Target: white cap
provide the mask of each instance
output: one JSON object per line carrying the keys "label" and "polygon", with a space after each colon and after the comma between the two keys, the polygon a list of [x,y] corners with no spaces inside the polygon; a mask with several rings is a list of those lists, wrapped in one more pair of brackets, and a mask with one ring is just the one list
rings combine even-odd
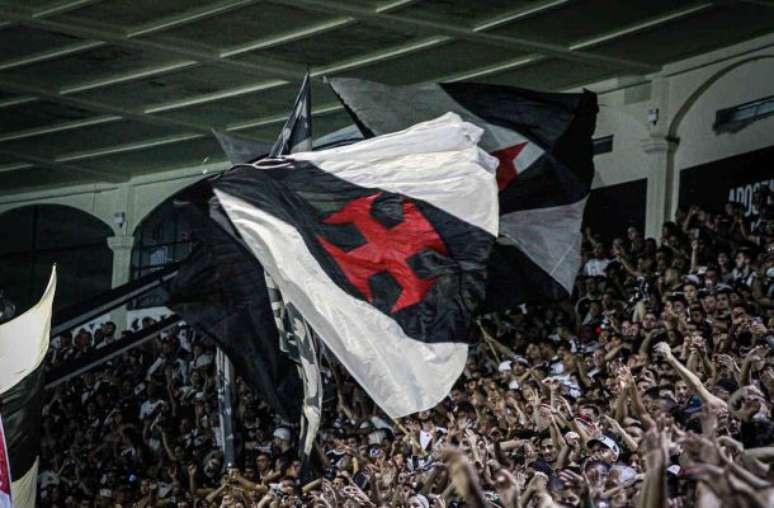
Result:
{"label": "white cap", "polygon": [[601,435],[601,436],[594,438],[589,441],[589,444],[596,442],[598,442],[602,444],[615,453],[616,455],[620,455],[620,449],[616,442],[610,437],[605,435]]}
{"label": "white cap", "polygon": [[212,356],[208,353],[204,353],[199,356],[195,361],[194,368],[199,368],[207,366],[211,364],[213,360]]}
{"label": "white cap", "polygon": [[368,445],[379,445],[382,441],[387,435],[384,430],[374,430],[368,434]]}
{"label": "white cap", "polygon": [[284,427],[279,427],[273,432],[273,437],[275,437],[286,441],[290,441],[291,437],[291,435],[290,430]]}
{"label": "white cap", "polygon": [[429,502],[427,498],[424,495],[420,494],[415,494],[409,497],[411,498],[409,499],[414,498],[421,504],[423,508],[429,508]]}
{"label": "white cap", "polygon": [[523,356],[517,354],[512,357],[513,361],[520,363],[524,365],[529,366],[530,362]]}

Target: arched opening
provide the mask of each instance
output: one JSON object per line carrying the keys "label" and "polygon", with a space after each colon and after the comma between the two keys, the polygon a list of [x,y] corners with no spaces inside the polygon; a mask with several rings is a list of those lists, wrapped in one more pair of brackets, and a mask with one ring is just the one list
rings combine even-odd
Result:
{"label": "arched opening", "polygon": [[[131,264],[131,278],[135,279],[159,269],[173,262],[184,259],[191,251],[194,243],[191,236],[191,227],[183,218],[171,200],[163,202],[144,218],[135,230]],[[165,296],[159,291],[152,291],[135,300],[130,307],[135,309],[162,306],[165,302]]]}
{"label": "arched opening", "polygon": [[0,230],[3,240],[0,244],[0,288],[16,307],[17,313],[22,312],[33,305],[46,285],[53,263],[58,265],[58,282],[54,308],[59,309],[88,299],[111,288],[112,252],[107,244],[107,238],[113,235],[111,228],[100,220],[82,210],[62,205],[41,204],[21,207],[0,214]]}
{"label": "arched opening", "polygon": [[719,210],[728,200],[742,204],[748,215],[753,213],[752,194],[763,186],[774,190],[771,168],[774,158],[774,146],[770,133],[774,125],[774,117],[763,117],[737,130],[719,131],[714,128],[718,112],[770,96],[771,90],[769,85],[772,75],[772,54],[761,54],[742,59],[717,70],[696,88],[680,107],[670,125],[670,134],[679,140],[679,146],[671,158],[673,188],[679,188],[679,193],[670,205],[673,214],[677,208],[694,204],[710,210]]}

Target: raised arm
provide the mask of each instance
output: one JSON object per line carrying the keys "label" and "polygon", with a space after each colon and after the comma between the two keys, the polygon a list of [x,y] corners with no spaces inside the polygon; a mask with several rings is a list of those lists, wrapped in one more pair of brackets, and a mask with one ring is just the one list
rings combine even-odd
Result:
{"label": "raised arm", "polygon": [[691,386],[701,399],[703,403],[726,409],[728,407],[725,401],[711,393],[704,385],[699,377],[679,361],[673,354],[668,344],[664,342],[660,342],[655,347],[655,351],[662,356],[669,365],[673,367],[684,381]]}

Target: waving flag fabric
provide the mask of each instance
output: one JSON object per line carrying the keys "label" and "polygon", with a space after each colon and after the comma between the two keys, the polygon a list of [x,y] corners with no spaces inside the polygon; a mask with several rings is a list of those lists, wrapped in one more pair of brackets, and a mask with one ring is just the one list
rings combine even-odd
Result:
{"label": "waving flag fabric", "polygon": [[286,418],[294,420],[300,416],[301,387],[292,362],[280,351],[278,334],[265,284],[263,269],[238,236],[227,219],[212,191],[211,180],[206,179],[184,189],[172,198],[182,217],[191,227],[197,246],[187,259],[182,262],[177,276],[168,287],[169,299],[167,305],[193,327],[215,340],[235,365],[236,371],[273,409]]}
{"label": "waving flag fabric", "polygon": [[329,83],[352,115],[355,122],[366,136],[383,135],[451,111],[484,129],[480,146],[498,159],[497,176],[500,205],[500,235],[490,263],[490,284],[487,289],[488,307],[501,308],[536,299],[566,297],[571,291],[580,264],[581,222],[594,171],[592,159],[592,141],[597,109],[596,95],[588,92],[577,94],[546,93],[507,87],[468,83],[435,84],[395,87],[356,79],[334,78]]}
{"label": "waving flag fabric", "polygon": [[[10,463],[11,497],[14,507],[35,507],[40,429],[44,376],[42,363],[48,350],[51,322],[52,306],[56,288],[56,272],[54,268],[42,298],[31,309],[0,325],[0,402],[7,453],[6,461]],[[0,472],[0,492],[6,492],[4,475]]]}
{"label": "waving flag fabric", "polygon": [[292,304],[359,383],[390,416],[398,417],[434,406],[446,395],[466,364],[469,324],[484,296],[486,263],[496,237],[498,221],[497,188],[493,173],[497,161],[476,147],[483,132],[452,113],[401,132],[326,151],[298,153],[283,159],[270,159],[234,168],[215,182],[215,192],[230,221],[279,288],[287,304]]}
{"label": "waving flag fabric", "polygon": [[[169,287],[169,306],[200,331],[213,338],[233,363],[236,371],[277,411],[288,421],[301,421],[301,457],[306,459],[311,450],[322,410],[322,385],[312,331],[298,324],[300,317],[287,311],[280,294],[257,260],[248,250],[239,234],[226,217],[221,205],[213,195],[212,186],[217,177],[201,181],[185,189],[172,198],[185,218],[193,227],[198,246],[181,265],[178,275]],[[271,152],[274,157],[294,150],[311,148],[311,89],[308,74],[303,82],[292,111],[275,144],[271,148],[251,139],[212,130],[232,165],[252,162]]]}

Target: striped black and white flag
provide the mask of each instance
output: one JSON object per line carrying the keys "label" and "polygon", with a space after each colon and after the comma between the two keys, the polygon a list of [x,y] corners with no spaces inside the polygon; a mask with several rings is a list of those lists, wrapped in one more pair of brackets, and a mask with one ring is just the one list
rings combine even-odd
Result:
{"label": "striped black and white flag", "polygon": [[312,150],[312,133],[311,92],[310,77],[308,72],[304,78],[293,108],[290,114],[269,154],[270,157],[276,157],[295,152]]}
{"label": "striped black and white flag", "polygon": [[316,336],[313,331],[295,307],[291,304],[286,304],[277,286],[272,277],[266,274],[266,285],[280,339],[280,350],[296,363],[302,383],[304,393],[301,409],[299,448],[302,458],[306,460],[311,452],[321,419],[323,386],[320,372],[318,352],[319,348]]}
{"label": "striped black and white flag", "polygon": [[[292,305],[285,305],[282,295],[269,274],[265,274],[266,289],[278,334],[279,348],[297,367],[304,393],[301,405],[301,432],[299,437],[301,457],[306,459],[311,451],[319,426],[322,409],[322,383],[318,360],[316,339],[312,330]],[[251,162],[270,152],[270,156],[279,157],[295,151],[311,149],[312,142],[311,123],[311,90],[308,72],[303,81],[292,110],[276,142],[269,152],[259,143],[242,137],[230,135],[213,130],[222,148],[232,163],[236,165]],[[221,414],[221,420],[227,419]],[[227,406],[224,402],[221,407]]]}
{"label": "striped black and white flag", "polygon": [[[4,427],[4,436],[7,447],[7,460],[9,464],[11,485],[10,495],[14,507],[31,507],[35,506],[44,376],[43,361],[48,350],[53,300],[55,295],[57,276],[54,268],[43,296],[31,309],[0,325],[0,410]],[[4,477],[0,472],[0,492],[7,492]]]}
{"label": "striped black and white flag", "polygon": [[[280,291],[272,279],[270,273],[265,273],[267,287],[280,337],[280,348],[296,363],[304,391],[302,406],[301,430],[299,437],[301,455],[305,461],[309,458],[320,423],[322,408],[322,397],[323,387],[320,372],[317,341],[314,332],[295,307],[291,304],[286,304]],[[278,157],[301,151],[312,150],[311,92],[310,75],[306,73],[292,111],[270,153],[271,157]]]}
{"label": "striped black and white flag", "polygon": [[598,107],[594,93],[548,93],[508,87],[461,82],[453,83],[395,86],[349,78],[333,78],[329,82],[366,137],[394,132],[451,111],[484,130],[480,146],[498,159],[497,177],[500,207],[499,238],[490,263],[490,283],[487,289],[488,308],[505,308],[533,300],[565,298],[571,293],[581,262],[581,222],[594,173],[592,141]]}
{"label": "striped black and white flag", "polygon": [[440,118],[411,127],[405,131],[330,150],[300,153],[236,167],[213,182],[216,196],[236,230],[276,284],[286,305],[295,308],[328,348],[388,415],[398,417],[435,406],[448,392],[466,364],[470,322],[485,294],[486,265],[498,231],[497,186],[494,171],[498,161],[477,148],[483,130],[450,113]]}

